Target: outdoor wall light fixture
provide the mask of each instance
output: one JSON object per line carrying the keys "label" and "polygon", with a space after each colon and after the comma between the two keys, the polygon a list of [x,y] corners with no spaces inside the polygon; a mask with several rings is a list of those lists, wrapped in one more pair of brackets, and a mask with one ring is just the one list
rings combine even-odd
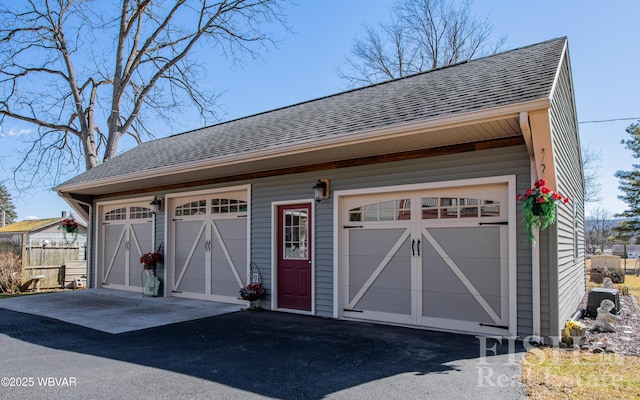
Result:
{"label": "outdoor wall light fixture", "polygon": [[313,186],[314,194],[314,198],[316,202],[320,202],[321,200],[325,200],[329,198],[330,191],[329,188],[329,180],[327,179],[321,179]]}
{"label": "outdoor wall light fixture", "polygon": [[150,205],[151,207],[150,208],[153,213],[161,212],[162,210],[162,199],[154,195],[154,199],[151,201]]}

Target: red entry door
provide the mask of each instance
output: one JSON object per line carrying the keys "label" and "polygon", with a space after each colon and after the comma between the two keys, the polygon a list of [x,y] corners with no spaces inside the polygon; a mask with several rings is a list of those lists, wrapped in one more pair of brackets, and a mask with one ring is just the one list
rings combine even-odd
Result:
{"label": "red entry door", "polygon": [[278,206],[278,308],[311,311],[312,291],[311,250],[311,204],[306,203],[302,204]]}

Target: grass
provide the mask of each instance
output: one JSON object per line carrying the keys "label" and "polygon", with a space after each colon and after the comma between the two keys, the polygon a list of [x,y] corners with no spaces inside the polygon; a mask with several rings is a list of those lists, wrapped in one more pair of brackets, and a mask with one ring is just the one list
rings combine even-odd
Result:
{"label": "grass", "polygon": [[[614,284],[614,288],[615,287],[621,290],[624,287],[628,287],[629,293],[633,295],[640,301],[640,277],[636,276],[630,273],[635,270],[635,262],[630,260],[630,264],[627,266],[627,270],[628,274],[625,277],[625,282],[620,284]],[[588,276],[587,277],[587,291],[593,288],[598,287],[602,287],[602,284],[598,284],[589,281]],[[586,264],[587,272],[590,268],[590,260],[586,260]]]}
{"label": "grass", "polygon": [[[640,357],[615,354],[597,354],[546,347],[532,350],[526,353],[523,363],[522,380],[530,399],[623,399],[640,398]],[[640,277],[633,275],[626,275],[624,284],[613,284],[617,288],[627,287],[630,293],[640,300]],[[603,285],[587,281],[587,290]],[[587,270],[589,267],[589,260],[587,260]]]}
{"label": "grass", "polygon": [[625,399],[640,398],[640,380],[637,375],[640,370],[640,357],[601,353],[597,354],[549,348],[532,349],[526,354],[523,363],[522,380],[526,388],[526,392],[530,399]]}
{"label": "grass", "polygon": [[625,276],[625,283],[620,286],[625,286],[629,288],[629,293],[632,294],[640,301],[640,277],[633,275],[629,275]]}

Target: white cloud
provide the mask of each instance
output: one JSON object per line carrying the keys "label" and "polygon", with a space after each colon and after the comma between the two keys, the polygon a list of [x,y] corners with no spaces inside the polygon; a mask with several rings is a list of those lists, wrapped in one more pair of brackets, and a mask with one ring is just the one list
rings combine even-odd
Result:
{"label": "white cloud", "polygon": [[15,137],[29,134],[33,131],[31,129],[27,129],[25,128],[21,129],[11,128],[9,130],[5,130],[4,127],[0,127],[0,137]]}

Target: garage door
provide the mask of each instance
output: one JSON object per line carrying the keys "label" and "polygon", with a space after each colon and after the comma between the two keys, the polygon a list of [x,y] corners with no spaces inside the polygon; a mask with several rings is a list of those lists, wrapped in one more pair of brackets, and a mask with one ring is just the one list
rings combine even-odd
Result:
{"label": "garage door", "polygon": [[137,291],[142,291],[142,283],[145,276],[142,266],[139,261],[142,254],[153,251],[153,215],[149,207],[149,200],[124,204],[112,204],[101,206],[101,218],[99,267],[100,271],[101,286],[115,289]]}
{"label": "garage door", "polygon": [[341,207],[342,229],[341,263],[342,297],[342,313],[344,317],[420,326],[449,330],[490,334],[505,334],[509,327],[509,293],[507,203],[507,185],[488,185],[451,188],[443,190],[427,190],[343,197]]}
{"label": "garage door", "polygon": [[173,199],[171,208],[172,242],[171,283],[173,296],[229,302],[244,304],[238,297],[238,291],[247,279],[248,267],[248,194],[246,189],[186,196]]}

